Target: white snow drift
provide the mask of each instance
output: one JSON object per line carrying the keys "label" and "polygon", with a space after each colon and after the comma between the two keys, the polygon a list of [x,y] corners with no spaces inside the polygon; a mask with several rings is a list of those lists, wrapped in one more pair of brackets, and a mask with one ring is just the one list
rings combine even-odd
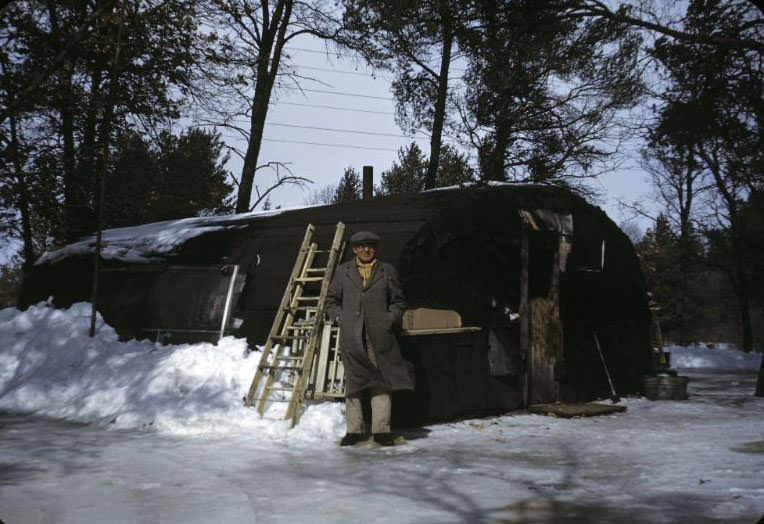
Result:
{"label": "white snow drift", "polygon": [[147,428],[170,433],[218,433],[242,431],[265,438],[283,438],[287,435],[294,440],[330,440],[345,430],[340,403],[326,403],[309,406],[296,430],[288,431],[289,424],[278,419],[278,411],[285,407],[277,403],[263,419],[254,410],[243,406],[242,399],[248,390],[261,352],[248,352],[245,340],[227,337],[217,345],[206,343],[165,346],[146,341],[119,341],[114,330],[99,317],[97,337],[88,337],[90,304],[79,303],[66,310],[55,309],[44,304],[34,306],[23,312],[11,308],[0,310],[0,409],[34,413],[51,417],[118,428]]}

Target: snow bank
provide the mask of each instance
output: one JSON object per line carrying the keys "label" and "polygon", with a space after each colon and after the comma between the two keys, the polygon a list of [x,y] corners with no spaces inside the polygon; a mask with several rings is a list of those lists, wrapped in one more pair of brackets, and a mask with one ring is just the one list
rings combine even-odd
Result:
{"label": "snow bank", "polygon": [[90,304],[79,303],[66,310],[55,309],[42,303],[21,312],[12,308],[0,310],[0,409],[35,413],[40,415],[116,428],[143,428],[171,434],[198,434],[244,432],[253,438],[286,440],[294,443],[322,441],[328,444],[344,432],[344,419],[338,402],[310,405],[295,429],[290,430],[288,422],[278,419],[286,404],[274,403],[273,409],[262,419],[254,409],[243,407],[242,399],[247,392],[259,359],[260,352],[249,353],[244,340],[226,336],[217,346],[209,343],[163,346],[147,341],[119,342],[115,331],[98,317],[98,334],[93,338],[88,337]]}
{"label": "snow bank", "polygon": [[701,344],[690,346],[682,346],[674,345],[666,346],[664,350],[671,353],[670,361],[672,367],[682,369],[705,368],[705,369],[758,371],[762,357],[762,353],[746,353],[738,350],[728,344],[706,345]]}

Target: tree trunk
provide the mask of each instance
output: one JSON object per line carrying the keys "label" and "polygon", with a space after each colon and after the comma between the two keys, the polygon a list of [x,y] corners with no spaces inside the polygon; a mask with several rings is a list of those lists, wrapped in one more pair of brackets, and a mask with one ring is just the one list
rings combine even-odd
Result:
{"label": "tree trunk", "polygon": [[9,118],[11,141],[9,151],[15,174],[18,198],[18,211],[21,216],[23,249],[24,259],[23,266],[24,270],[29,270],[36,259],[34,249],[30,215],[30,196],[26,178],[19,157],[19,145],[17,132],[15,115],[10,114]]}
{"label": "tree trunk", "polygon": [[[250,211],[250,203],[257,163],[261,146],[265,120],[266,120],[271,89],[267,89],[267,94],[261,94],[257,89],[253,99],[251,120],[250,121],[250,135],[239,184],[236,208],[236,213],[245,213]],[[257,84],[260,85],[259,79]]]}
{"label": "tree trunk", "polygon": [[692,205],[695,191],[693,186],[694,176],[694,156],[691,148],[688,157],[688,165],[684,179],[684,184],[678,184],[678,190],[680,229],[680,262],[679,291],[680,295],[679,306],[679,313],[680,325],[679,334],[680,344],[689,345],[688,320],[689,299],[688,295],[690,275],[692,271],[692,261],[694,256],[691,220]]}
{"label": "tree trunk", "polygon": [[86,208],[87,203],[84,197],[84,189],[81,182],[77,177],[75,155],[74,124],[74,117],[72,109],[72,99],[71,72],[68,65],[61,72],[61,85],[59,99],[59,111],[61,119],[61,132],[63,148],[62,162],[64,189],[64,231],[65,239],[70,242],[75,240],[87,231]]}
{"label": "tree trunk", "polygon": [[93,194],[96,176],[96,166],[98,152],[96,144],[97,116],[101,102],[101,84],[106,65],[101,58],[93,62],[91,70],[90,93],[88,99],[88,106],[84,122],[82,139],[79,150],[78,173],[86,185],[88,194]]}
{"label": "tree trunk", "polygon": [[[98,128],[98,135],[95,147],[95,161],[94,170],[89,179],[82,181],[83,191],[87,190],[86,194],[93,203],[93,209],[97,210],[97,216],[103,216],[104,200],[103,184],[106,180],[107,168],[111,143],[111,136],[114,125],[114,112],[116,104],[120,68],[119,64],[124,17],[124,11],[118,11],[118,25],[113,36],[114,52],[108,78],[108,93],[106,93],[106,101]],[[98,229],[100,225],[94,213],[90,221],[94,229]],[[96,74],[99,81],[106,69]],[[84,154],[90,154],[86,150]]]}
{"label": "tree trunk", "polygon": [[237,197],[236,212],[241,213],[249,212],[251,197],[264,128],[268,110],[268,105],[278,70],[287,28],[290,22],[293,0],[279,0],[274,9],[272,22],[264,28],[257,61],[257,71],[250,123],[250,135],[242,169]]}
{"label": "tree trunk", "polygon": [[511,131],[511,124],[509,120],[506,116],[507,111],[499,111],[495,121],[493,149],[489,153],[489,159],[488,168],[490,171],[484,174],[484,178],[488,180],[499,181],[506,181],[505,166],[507,152]]}
{"label": "tree trunk", "polygon": [[[73,94],[72,88],[73,62],[75,57],[70,57],[59,70],[59,87],[57,99],[58,109],[61,120],[60,125],[61,138],[63,147],[62,160],[64,195],[64,239],[69,242],[73,241],[84,233],[88,229],[84,227],[85,205],[81,184],[77,176],[75,154]],[[46,7],[50,17],[51,29],[51,35],[56,46],[64,46],[64,36],[61,32],[55,2],[48,1]]]}
{"label": "tree trunk", "polygon": [[433,127],[431,133],[429,162],[424,181],[424,189],[431,189],[436,187],[443,128],[448,90],[448,81],[453,41],[453,34],[449,16],[443,17],[443,44],[438,82],[438,89],[434,109]]}
{"label": "tree trunk", "polygon": [[[20,157],[20,149],[17,126],[17,120],[15,112],[9,112],[8,117],[10,136],[10,142],[7,152],[13,166],[15,178],[15,192],[18,196],[17,207],[21,217],[23,250],[24,259],[23,266],[24,270],[30,269],[36,258],[34,250],[30,213],[30,194],[27,180],[22,165]],[[9,98],[9,107],[14,107],[16,95],[10,81],[6,83],[7,77],[3,75],[4,84]],[[4,57],[0,56],[4,73],[9,70],[8,63]]]}
{"label": "tree trunk", "polygon": [[[756,388],[755,395],[760,397],[764,397],[764,348],[762,348],[762,358],[757,378]],[[764,309],[762,309],[763,316],[764,318]]]}
{"label": "tree trunk", "polygon": [[24,260],[23,265],[24,270],[28,270],[33,264],[36,258],[33,241],[30,214],[30,196],[26,178],[19,157],[19,146],[16,125],[16,120],[13,115],[9,115],[9,119],[11,136],[11,149],[10,153],[12,158],[15,173],[18,196],[18,209],[21,216]]}
{"label": "tree trunk", "polygon": [[738,304],[742,335],[741,345],[741,349],[746,352],[750,352],[753,347],[753,333],[750,315],[750,300],[747,282],[742,273],[742,268],[737,267],[741,265],[740,260],[736,261],[736,270],[738,283],[735,292]]}

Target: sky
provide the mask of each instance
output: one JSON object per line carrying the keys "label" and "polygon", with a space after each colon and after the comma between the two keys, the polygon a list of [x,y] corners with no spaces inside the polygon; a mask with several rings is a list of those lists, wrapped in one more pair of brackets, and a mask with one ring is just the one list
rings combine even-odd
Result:
{"label": "sky", "polygon": [[[414,138],[405,136],[394,120],[395,103],[391,91],[392,72],[380,70],[374,71],[350,55],[327,50],[323,43],[306,37],[295,41],[286,49],[296,70],[304,78],[299,81],[302,91],[291,87],[277,89],[269,110],[259,162],[283,162],[288,164],[293,174],[313,180],[307,189],[288,187],[276,191],[271,200],[272,205],[293,206],[304,204],[313,191],[338,182],[346,167],[354,167],[360,174],[364,165],[373,166],[375,184],[379,184],[382,172],[389,169],[398,156],[398,150],[415,140],[426,155],[429,151],[429,140],[425,133],[417,133]],[[638,143],[636,138],[627,143],[631,156],[617,169],[592,182],[592,186],[604,196],[594,204],[601,206],[617,224],[634,217],[642,230],[651,225],[642,217],[636,217],[619,206],[619,201],[649,200],[650,191],[645,174],[635,160]],[[233,130],[225,130],[222,135],[228,144],[243,150],[245,143]],[[238,177],[243,162],[233,155],[227,167]],[[457,62],[452,68],[457,74],[464,69]]]}
{"label": "sky", "polygon": [[687,401],[651,401],[639,396],[626,396],[619,402],[627,411],[609,416],[566,419],[517,412],[504,415],[407,428],[394,428],[399,445],[379,449],[367,443],[344,449],[337,445],[345,430],[342,402],[310,403],[294,430],[282,418],[284,404],[272,404],[264,418],[242,404],[261,354],[247,351],[246,340],[226,337],[217,345],[205,343],[164,346],[148,341],[119,341],[115,332],[99,318],[96,338],[88,337],[90,305],[82,302],[65,310],[36,305],[23,312],[10,308],[0,310],[0,518],[9,524],[176,522],[222,524],[308,522],[317,524],[360,521],[375,523],[463,522],[678,523],[756,522],[764,511],[764,398],[752,396],[761,354],[740,352],[727,345],[670,346],[672,365],[689,380]]}

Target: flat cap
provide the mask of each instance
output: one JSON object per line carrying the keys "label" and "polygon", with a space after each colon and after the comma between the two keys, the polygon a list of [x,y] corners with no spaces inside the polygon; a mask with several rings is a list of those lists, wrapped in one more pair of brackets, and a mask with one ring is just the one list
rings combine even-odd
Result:
{"label": "flat cap", "polygon": [[373,243],[375,244],[379,242],[380,238],[378,234],[368,231],[360,231],[355,233],[351,236],[350,241],[351,245],[355,245],[367,243]]}

